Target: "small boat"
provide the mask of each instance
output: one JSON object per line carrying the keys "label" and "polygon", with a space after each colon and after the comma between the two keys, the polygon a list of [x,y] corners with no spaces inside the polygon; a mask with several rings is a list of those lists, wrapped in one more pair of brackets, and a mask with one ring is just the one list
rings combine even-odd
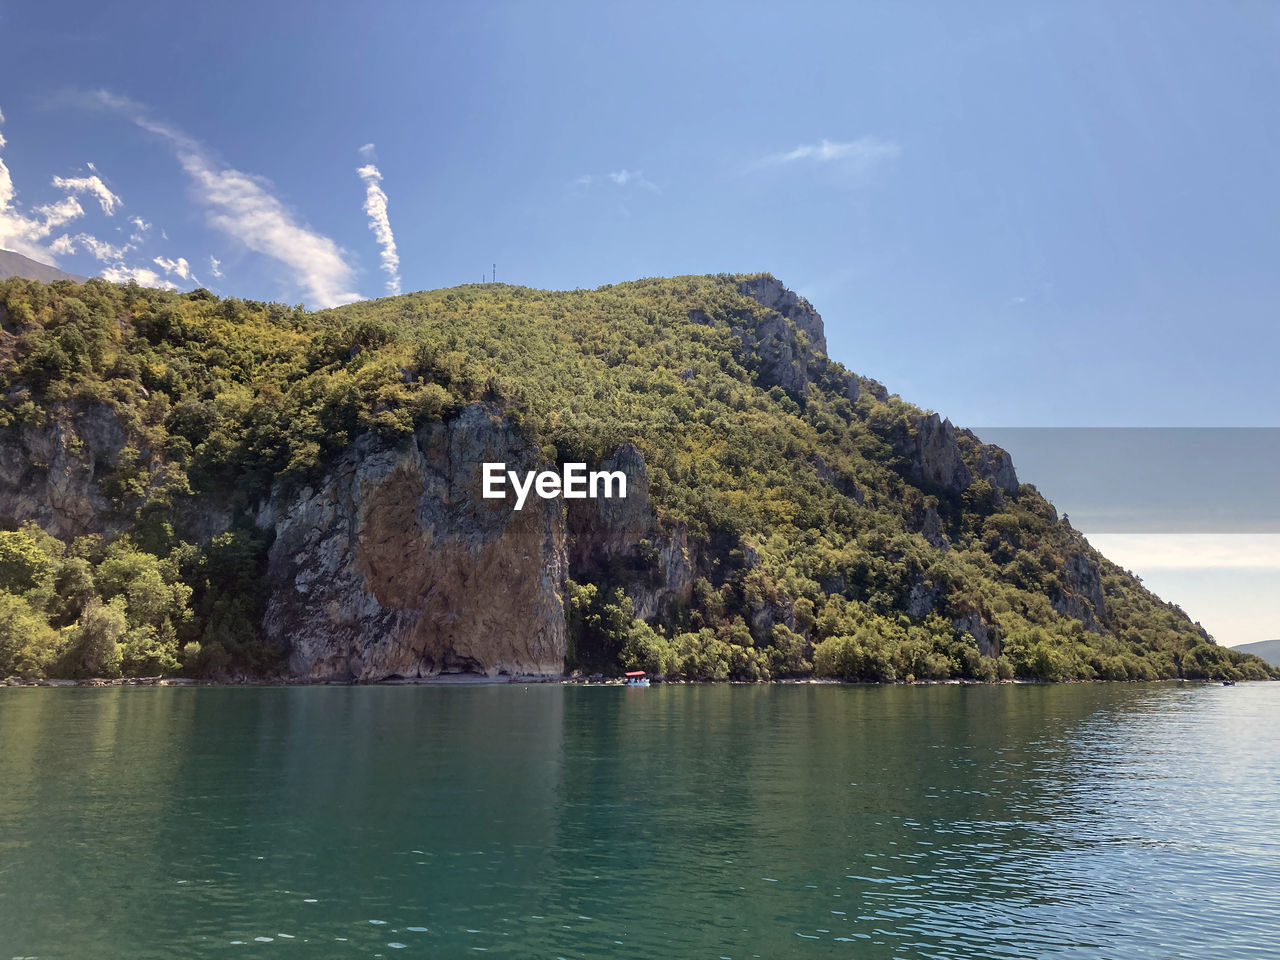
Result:
{"label": "small boat", "polygon": [[1233,680],[1225,680],[1221,682],[1223,686],[1234,686],[1236,682]]}
{"label": "small boat", "polygon": [[646,675],[645,671],[630,671],[625,673],[625,685],[632,686],[646,687],[650,686],[650,682]]}

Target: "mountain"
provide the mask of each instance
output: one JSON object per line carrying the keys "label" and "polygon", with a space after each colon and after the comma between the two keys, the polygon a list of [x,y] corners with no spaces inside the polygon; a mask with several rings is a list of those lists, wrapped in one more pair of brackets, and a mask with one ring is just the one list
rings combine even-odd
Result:
{"label": "mountain", "polygon": [[1269,640],[1243,644],[1232,648],[1235,651],[1259,657],[1274,667],[1280,667],[1280,639]]}
{"label": "mountain", "polygon": [[0,281],[15,277],[49,283],[59,280],[70,280],[78,283],[84,282],[86,278],[65,272],[49,265],[44,264],[12,251],[0,250]]}
{"label": "mountain", "polygon": [[[638,668],[683,678],[760,679],[816,675],[859,679],[1268,677],[1261,660],[1218,647],[1198,625],[1097,553],[1033,487],[1020,481],[1007,453],[828,358],[822,317],[769,274],[663,278],[560,293],[491,283],[405,295],[313,313],[274,304],[89,281],[77,287],[8,280],[0,290],[0,672],[72,676],[185,672],[217,677],[284,676],[314,680],[372,680],[461,671],[552,675]],[[483,497],[485,463],[522,477],[583,468],[626,480],[627,497],[557,498],[558,474],[517,509],[515,496]]]}

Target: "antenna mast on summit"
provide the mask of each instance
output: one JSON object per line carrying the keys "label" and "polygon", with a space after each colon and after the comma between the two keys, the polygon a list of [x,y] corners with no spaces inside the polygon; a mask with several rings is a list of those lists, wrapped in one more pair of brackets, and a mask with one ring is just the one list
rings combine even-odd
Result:
{"label": "antenna mast on summit", "polygon": [[492,282],[496,282],[496,262],[492,266]]}

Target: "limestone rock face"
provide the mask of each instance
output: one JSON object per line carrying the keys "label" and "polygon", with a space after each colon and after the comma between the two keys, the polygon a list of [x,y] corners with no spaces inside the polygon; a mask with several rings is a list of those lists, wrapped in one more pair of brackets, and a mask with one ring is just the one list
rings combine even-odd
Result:
{"label": "limestone rock face", "polygon": [[952,621],[954,628],[963,632],[967,632],[976,640],[980,653],[987,657],[999,657],[1002,649],[998,627],[987,623],[981,615],[974,611]]}
{"label": "limestone rock face", "polygon": [[914,518],[915,528],[931,546],[945,550],[950,549],[950,541],[943,529],[941,519],[934,501],[929,501],[916,510]]}
{"label": "limestone rock face", "polygon": [[268,563],[270,590],[264,625],[266,635],[289,650],[291,671],[302,678],[368,680],[466,671],[488,674],[561,674],[565,650],[565,624],[560,588],[568,569],[563,501],[530,497],[521,511],[513,511],[514,500],[484,500],[481,495],[482,463],[501,462],[518,471],[541,468],[541,455],[494,409],[474,403],[449,422],[422,426],[408,444],[388,449],[369,436],[362,437],[333,464],[321,482],[282,503],[275,499],[259,513],[258,523],[276,532]]}
{"label": "limestone rock face", "polygon": [[931,581],[922,580],[912,585],[906,604],[906,611],[909,616],[920,618],[927,616],[935,610],[944,596],[944,589]]}
{"label": "limestone rock face", "polygon": [[604,471],[620,471],[627,477],[627,498],[590,499],[566,501],[571,538],[570,557],[572,569],[597,567],[626,556],[648,536],[655,521],[649,499],[649,481],[644,457],[633,444],[627,443],[593,469]]}
{"label": "limestone rock face", "polygon": [[748,626],[752,636],[758,644],[768,643],[772,636],[773,628],[778,624],[794,631],[796,627],[794,605],[791,599],[781,595],[778,601],[766,599],[754,602],[748,614]]}
{"label": "limestone rock face", "polygon": [[890,397],[887,389],[881,382],[868,378],[863,378],[863,383],[866,385],[868,392],[878,400],[882,402],[886,401]]}
{"label": "limestone rock face", "polygon": [[739,287],[739,292],[754,299],[762,305],[794,323],[798,329],[805,333],[811,346],[825,355],[827,351],[824,326],[821,317],[808,301],[785,287],[782,283],[771,276],[764,275],[743,282]]}
{"label": "limestone rock face", "polygon": [[849,373],[846,379],[845,394],[848,400],[852,403],[856,402],[860,394],[860,384],[859,379],[856,374]]}
{"label": "limestone rock face", "polygon": [[660,616],[675,602],[687,603],[691,599],[694,568],[686,532],[679,526],[667,532],[659,528],[650,501],[647,468],[642,454],[633,444],[627,443],[593,469],[623,472],[627,478],[627,499],[592,499],[568,501],[569,553],[570,569],[577,575],[592,571],[608,573],[621,582],[632,601],[634,615],[642,620]]}
{"label": "limestone rock face", "polygon": [[101,491],[100,478],[115,467],[127,441],[125,432],[109,405],[93,404],[85,407],[57,406],[49,409],[44,426],[24,425],[0,435],[0,526],[9,527],[32,521],[55,536],[65,539],[91,533],[113,533],[124,528],[109,498]]}
{"label": "limestone rock face", "polygon": [[962,428],[958,434],[970,441],[974,464],[974,472],[978,478],[986,480],[995,488],[1007,494],[1017,493],[1019,480],[1009,453],[996,445],[981,443],[971,431]]}
{"label": "limestone rock face", "polygon": [[692,587],[695,576],[694,558],[685,528],[678,526],[668,534],[654,533],[651,540],[655,570],[651,576],[634,580],[626,589],[633,602],[634,615],[641,619],[649,620],[666,614],[674,603],[688,604],[692,597]]}
{"label": "limestone rock face", "polygon": [[913,478],[918,482],[941,488],[953,493],[962,491],[972,482],[972,476],[961,455],[955,429],[949,420],[943,420],[935,413],[917,418],[915,433],[907,440],[907,450],[911,457],[911,470]]}
{"label": "limestone rock face", "polygon": [[1082,622],[1088,631],[1102,633],[1101,618],[1105,616],[1105,603],[1100,566],[1096,560],[1081,549],[1067,556],[1064,570],[1063,589],[1054,593],[1050,598],[1052,606],[1059,614],[1072,617]]}
{"label": "limestone rock face", "polygon": [[827,369],[825,329],[821,317],[806,300],[789,290],[773,277],[765,275],[745,281],[738,287],[741,293],[756,300],[769,311],[764,317],[744,316],[741,325],[733,326],[732,331],[746,349],[759,359],[758,383],[766,388],[776,386],[796,395],[807,394],[809,384]]}

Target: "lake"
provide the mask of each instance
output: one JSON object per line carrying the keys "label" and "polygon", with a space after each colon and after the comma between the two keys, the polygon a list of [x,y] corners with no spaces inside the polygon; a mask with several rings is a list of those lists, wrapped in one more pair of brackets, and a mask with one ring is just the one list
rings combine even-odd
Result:
{"label": "lake", "polygon": [[1280,685],[1082,684],[969,686],[714,685],[629,688],[534,685],[241,688],[230,687],[0,688],[0,958],[332,957],[727,958],[1153,957],[1212,958],[1280,956]]}

